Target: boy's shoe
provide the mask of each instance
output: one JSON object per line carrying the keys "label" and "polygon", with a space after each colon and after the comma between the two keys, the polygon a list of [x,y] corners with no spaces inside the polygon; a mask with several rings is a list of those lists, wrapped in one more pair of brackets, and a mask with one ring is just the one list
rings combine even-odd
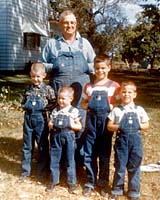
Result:
{"label": "boy's shoe", "polygon": [[83,191],[83,195],[86,196],[90,196],[92,192],[92,188],[90,187],[85,187]]}
{"label": "boy's shoe", "polygon": [[20,177],[17,181],[17,183],[22,183],[26,181],[28,177],[29,176],[25,176],[24,175],[20,176]]}
{"label": "boy's shoe", "polygon": [[75,185],[69,185],[68,191],[70,194],[74,194],[75,191],[77,186]]}
{"label": "boy's shoe", "polygon": [[130,200],[139,200],[139,197],[130,197]]}
{"label": "boy's shoe", "polygon": [[118,200],[118,195],[114,195],[112,194],[109,198],[109,200]]}
{"label": "boy's shoe", "polygon": [[37,180],[37,184],[41,185],[42,184],[44,183],[46,179],[45,180],[45,176],[38,176]]}
{"label": "boy's shoe", "polygon": [[104,187],[100,187],[99,189],[99,192],[101,196],[106,197],[106,195],[110,193],[110,187],[108,186]]}
{"label": "boy's shoe", "polygon": [[108,192],[104,189],[102,189],[100,190],[100,194],[102,197],[106,197],[107,193]]}
{"label": "boy's shoe", "polygon": [[53,184],[49,184],[46,189],[45,191],[49,193],[51,193],[55,187],[55,185]]}

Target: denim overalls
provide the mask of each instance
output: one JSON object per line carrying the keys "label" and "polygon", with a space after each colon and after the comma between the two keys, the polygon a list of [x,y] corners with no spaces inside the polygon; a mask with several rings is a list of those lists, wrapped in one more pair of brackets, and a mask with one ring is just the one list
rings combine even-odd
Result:
{"label": "denim overalls", "polygon": [[[58,114],[55,119],[54,122],[54,127],[50,135],[50,153],[51,161],[50,165],[51,175],[51,184],[55,185],[59,184],[60,174],[60,162],[62,155],[63,150],[65,150],[65,157],[67,164],[67,180],[69,185],[75,185],[77,180],[76,179],[76,175],[75,160],[74,155],[75,157],[75,133],[70,128],[70,118],[68,115]],[[72,112],[73,107],[69,108],[69,112]]]}
{"label": "denim overalls", "polygon": [[29,176],[31,172],[31,166],[32,156],[34,149],[34,144],[36,140],[38,147],[38,175],[39,177],[45,175],[47,167],[49,167],[49,149],[48,134],[47,123],[46,125],[47,119],[46,113],[44,110],[45,107],[43,99],[38,95],[37,95],[31,94],[33,95],[28,96],[26,101],[23,105],[24,110],[25,110],[24,118],[23,131],[23,137],[22,158],[22,176]]}
{"label": "denim overalls", "polygon": [[[86,124],[86,137],[84,145],[84,163],[86,167],[87,177],[87,181],[85,185],[87,187],[88,187],[94,188],[96,181],[99,187],[105,188],[107,185],[109,181],[109,163],[110,161],[111,149],[112,133],[109,133],[106,126],[107,122],[107,117],[110,111],[110,107],[108,99],[108,93],[105,91],[94,91],[92,94],[91,99],[89,103],[88,108]],[[99,169],[99,177],[97,182],[98,167]],[[99,158],[99,167],[97,163],[97,161],[98,163],[97,158]],[[112,80],[108,86],[112,84]]]}
{"label": "denim overalls", "polygon": [[[89,69],[88,64],[83,54],[83,41],[81,37],[79,40],[79,51],[73,52],[70,49],[66,52],[64,52],[62,48],[59,40],[56,40],[56,47],[58,51],[58,56],[52,60],[53,66],[52,75],[52,79],[50,82],[50,84],[53,88],[57,96],[58,89],[62,86],[67,86],[65,85],[71,86],[73,87],[75,92],[74,97],[74,101],[73,99],[72,105],[78,108],[80,111],[82,118],[82,120],[86,120],[85,119],[86,112],[82,109],[80,105],[82,93],[84,87],[86,83],[90,81],[88,73],[89,73]],[[83,121],[83,125],[85,122]]]}
{"label": "denim overalls", "polygon": [[[124,186],[125,172],[127,168],[128,176],[128,196],[131,197],[139,197],[140,195],[140,166],[142,159],[142,142],[141,137],[140,126],[138,118],[136,112],[127,112],[129,113],[125,113],[120,122],[120,127],[118,132],[117,135],[114,148],[115,150],[115,172],[112,191],[113,194],[122,195],[124,190]],[[119,106],[122,111],[123,111],[123,107]],[[136,105],[135,108],[136,110]]]}

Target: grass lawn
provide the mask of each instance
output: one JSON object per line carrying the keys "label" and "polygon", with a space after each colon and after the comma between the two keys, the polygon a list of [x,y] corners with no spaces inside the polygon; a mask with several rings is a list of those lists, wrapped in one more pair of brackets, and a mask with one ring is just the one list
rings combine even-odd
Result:
{"label": "grass lawn", "polygon": [[[68,199],[77,200],[106,200],[109,198],[102,198],[95,190],[91,197],[84,197],[82,194],[82,189],[84,181],[84,170],[78,172],[78,186],[76,194],[69,194],[67,190],[67,185],[63,173],[61,184],[56,188],[52,194],[47,194],[45,191],[46,185],[49,181],[44,182],[44,184],[38,185],[36,181],[36,152],[33,160],[32,175],[28,181],[20,184],[16,182],[20,175],[21,171],[22,130],[23,118],[23,111],[19,108],[22,95],[24,88],[30,81],[26,75],[20,74],[21,75],[4,76],[0,76],[0,118],[0,200],[70,200]],[[149,76],[145,74],[125,73],[115,72],[110,74],[110,78],[119,82],[126,79],[134,80],[138,87],[138,95],[136,99],[136,103],[144,107],[150,118],[150,127],[143,135],[144,158],[142,164],[145,165],[152,163],[157,163],[160,159],[160,117],[160,76]],[[158,172],[141,172],[141,200],[160,200],[160,171]],[[114,170],[113,163],[113,152],[110,166],[111,172],[110,184],[111,184]],[[128,198],[124,195],[119,198],[120,200],[124,200]],[[127,178],[126,176],[125,187],[125,192],[127,188]],[[3,90],[7,88],[7,91]]]}

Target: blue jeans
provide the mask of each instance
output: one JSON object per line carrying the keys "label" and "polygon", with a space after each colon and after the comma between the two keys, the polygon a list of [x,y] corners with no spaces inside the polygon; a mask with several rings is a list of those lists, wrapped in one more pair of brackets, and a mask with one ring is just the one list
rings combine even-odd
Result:
{"label": "blue jeans", "polygon": [[[98,114],[93,113],[88,111],[86,123],[87,122],[86,132],[86,136],[84,144],[84,164],[86,168],[87,177],[87,181],[84,185],[88,187],[94,188],[96,183],[101,187],[105,188],[107,185],[109,181],[109,168],[111,152],[112,142],[112,136],[113,134],[107,130],[106,126],[107,122],[107,114],[102,114],[101,112]],[[97,181],[98,167],[99,169],[99,177]],[[99,157],[99,163],[97,159],[98,159]]]}
{"label": "blue jeans", "polygon": [[49,161],[49,147],[48,134],[48,130],[46,122],[46,114],[38,111],[36,112],[25,112],[24,118],[23,131],[23,138],[22,157],[22,175],[25,176],[29,176],[31,172],[31,165],[34,148],[34,144],[36,140],[36,142],[38,147],[38,176],[40,176],[45,175],[46,171],[47,169],[48,171]]}
{"label": "blue jeans", "polygon": [[128,174],[128,196],[131,197],[139,197],[140,195],[140,166],[142,159],[142,145],[141,134],[139,130],[140,127],[139,124],[136,113],[129,113],[125,114],[121,121],[120,126],[120,131],[117,135],[114,148],[115,152],[115,171],[112,190],[112,194],[122,195],[123,194],[124,186],[125,172],[127,168]]}
{"label": "blue jeans", "polygon": [[65,129],[58,129],[57,131],[53,131],[50,136],[50,157],[51,163],[50,161],[51,179],[51,184],[55,185],[58,184],[59,184],[60,174],[60,162],[62,155],[63,150],[65,150],[65,157],[67,165],[67,180],[69,185],[75,185],[77,180],[76,179],[76,174],[75,157],[74,159],[75,153],[75,136],[74,132],[69,130],[68,128],[63,128]]}

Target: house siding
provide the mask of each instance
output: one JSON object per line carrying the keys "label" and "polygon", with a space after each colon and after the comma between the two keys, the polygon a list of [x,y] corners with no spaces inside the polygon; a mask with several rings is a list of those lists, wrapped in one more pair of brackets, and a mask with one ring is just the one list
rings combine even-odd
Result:
{"label": "house siding", "polygon": [[[8,71],[23,70],[25,66],[26,63],[30,61],[32,62],[36,61],[40,53],[40,50],[27,50],[23,49],[23,35],[22,26],[24,22],[25,19],[31,19],[38,24],[45,30],[48,32],[49,28],[48,23],[48,1],[46,0],[1,0],[0,3],[0,59],[0,71],[4,71],[2,70]],[[41,37],[41,47],[43,46],[44,42],[47,38],[42,36]]]}

